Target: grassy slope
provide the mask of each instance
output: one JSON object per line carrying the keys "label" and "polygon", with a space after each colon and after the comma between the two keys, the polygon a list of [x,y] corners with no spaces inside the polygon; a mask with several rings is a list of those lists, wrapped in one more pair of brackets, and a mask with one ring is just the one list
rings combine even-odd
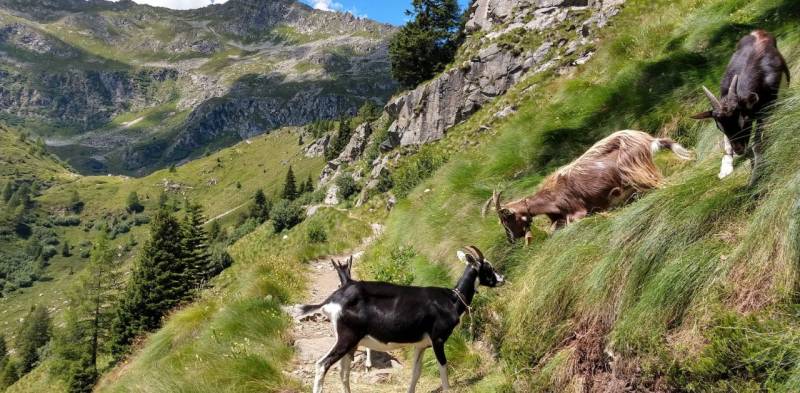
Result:
{"label": "grassy slope", "polygon": [[[793,310],[797,281],[797,172],[800,164],[789,148],[798,144],[792,125],[799,121],[797,90],[788,91],[789,99],[778,107],[767,132],[772,139],[769,155],[772,164],[758,200],[746,186],[750,166],[743,161],[734,175],[722,182],[716,179],[719,134],[711,124],[694,122],[686,117],[708,105],[699,90],[700,83],[715,86],[738,38],[755,28],[766,28],[777,34],[782,51],[794,66],[800,47],[800,32],[795,28],[800,8],[794,1],[683,0],[679,1],[628,1],[624,10],[603,33],[595,59],[570,76],[537,76],[521,83],[507,96],[452,131],[444,142],[421,149],[431,154],[452,153],[451,161],[404,199],[389,218],[386,238],[367,254],[366,273],[385,273],[397,246],[412,247],[418,255],[409,263],[414,283],[449,284],[461,270],[451,255],[457,247],[474,242],[508,273],[512,284],[500,291],[484,290],[478,300],[476,324],[499,354],[500,368],[476,362],[471,350],[451,355],[461,381],[476,374],[489,378],[470,386],[476,391],[498,390],[551,391],[583,387],[614,390],[614,378],[606,373],[612,360],[616,376],[640,389],[658,389],[669,386],[692,390],[795,389],[800,378],[792,368],[798,355],[797,332],[800,322]],[[496,186],[505,190],[507,199],[528,194],[545,175],[573,158],[602,136],[626,127],[674,137],[697,150],[698,162],[680,165],[665,154],[657,159],[669,176],[666,186],[621,209],[587,219],[553,235],[545,234],[546,223],[537,221],[537,240],[531,248],[507,245],[495,217],[479,218],[480,207]],[[480,125],[492,122],[490,115],[511,101],[521,108],[514,117],[494,123],[494,132],[479,149],[454,154],[473,138]],[[453,348],[461,347],[465,334],[462,330],[450,343]]]}
{"label": "grassy slope", "polygon": [[[354,247],[372,232],[368,224],[333,209],[322,209],[319,213],[290,232],[287,239],[273,234],[268,223],[232,246],[231,253],[235,261],[234,265],[214,281],[214,287],[202,294],[200,300],[174,313],[162,329],[148,338],[129,362],[125,362],[105,376],[97,390],[101,392],[253,392],[277,391],[293,384],[281,372],[281,366],[291,357],[291,345],[283,333],[289,322],[289,318],[278,309],[281,304],[299,300],[298,296],[303,288],[302,277],[305,262],[316,256],[335,254]],[[323,244],[312,244],[307,241],[306,228],[313,220],[325,227],[330,241]]]}
{"label": "grassy slope", "polygon": [[[79,271],[86,260],[80,257],[81,241],[94,239],[96,231],[84,232],[83,223],[110,215],[123,214],[126,198],[130,192],[136,191],[145,207],[145,215],[156,208],[158,196],[163,189],[163,178],[194,188],[186,190],[185,196],[203,205],[207,217],[213,217],[241,206],[251,199],[256,189],[263,188],[268,197],[276,197],[282,187],[288,164],[292,164],[298,181],[304,181],[308,175],[319,173],[323,163],[321,158],[310,159],[303,156],[293,130],[282,130],[272,134],[260,136],[219,152],[176,168],[174,173],[162,170],[143,178],[131,178],[116,176],[90,176],[84,177],[64,175],[68,180],[52,187],[36,200],[45,214],[52,214],[68,202],[72,190],[77,190],[86,205],[81,215],[82,225],[75,227],[55,227],[60,239],[67,239],[74,248],[72,257],[54,256],[45,274],[52,280],[35,283],[33,287],[15,292],[7,298],[0,299],[0,332],[12,335],[17,332],[19,320],[33,304],[45,304],[58,315],[65,299],[64,292],[72,284],[71,273]],[[147,235],[147,226],[131,227],[131,232],[117,238],[113,246],[125,244],[133,237],[141,244]],[[223,228],[234,222],[241,210],[236,210],[220,220]],[[135,256],[138,249],[134,248],[121,255],[126,264]],[[169,193],[171,198],[180,201],[185,195],[178,193]],[[51,166],[44,165],[36,167],[40,176],[51,173],[40,170]],[[212,186],[206,182],[212,178],[218,179],[218,184]],[[236,187],[237,181],[242,187]]]}
{"label": "grassy slope", "polygon": [[36,153],[35,143],[31,141],[21,141],[19,131],[0,125],[0,181],[4,182],[10,179],[36,179],[48,183],[68,181],[77,177],[52,155]]}

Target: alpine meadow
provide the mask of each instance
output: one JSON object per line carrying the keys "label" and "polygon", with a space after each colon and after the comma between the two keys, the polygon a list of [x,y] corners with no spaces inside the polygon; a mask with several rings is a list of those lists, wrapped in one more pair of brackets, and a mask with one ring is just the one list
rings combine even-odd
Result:
{"label": "alpine meadow", "polygon": [[363,1],[233,0],[182,11],[123,0],[0,0],[0,391],[73,393],[424,392],[800,392],[800,154],[800,1],[780,0],[409,0],[398,9],[388,1],[382,7],[405,18],[399,27],[356,15]]}

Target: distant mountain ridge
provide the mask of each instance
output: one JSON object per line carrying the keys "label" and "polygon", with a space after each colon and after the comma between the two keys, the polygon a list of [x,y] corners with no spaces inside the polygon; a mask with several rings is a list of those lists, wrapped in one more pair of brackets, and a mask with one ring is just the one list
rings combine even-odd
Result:
{"label": "distant mountain ridge", "polygon": [[52,150],[82,172],[143,174],[278,127],[303,124],[352,112],[366,100],[384,103],[397,88],[390,76],[387,45],[396,28],[347,14],[320,11],[293,0],[235,0],[194,10],[171,10],[126,1],[112,2],[97,0],[0,0],[0,120],[43,136]]}

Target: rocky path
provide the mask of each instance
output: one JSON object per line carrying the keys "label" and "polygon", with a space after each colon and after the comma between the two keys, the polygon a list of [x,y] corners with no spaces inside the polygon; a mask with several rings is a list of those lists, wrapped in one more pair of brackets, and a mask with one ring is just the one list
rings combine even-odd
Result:
{"label": "rocky path", "polygon": [[[336,341],[330,321],[323,314],[316,314],[299,320],[295,319],[291,332],[294,340],[295,355],[288,373],[294,378],[302,382],[306,389],[310,391],[314,378],[316,361],[326,355]],[[372,368],[368,370],[365,364],[366,354],[363,348],[358,348],[351,369],[351,386],[353,393],[364,392],[385,392],[400,391],[403,379],[403,360],[400,353],[385,353],[372,351]],[[313,304],[322,302],[339,287],[339,279],[329,260],[344,261],[352,255],[356,266],[362,254],[362,250],[379,236],[384,228],[378,224],[372,224],[373,236],[366,239],[355,253],[336,256],[330,256],[311,262],[308,270],[309,292],[303,300],[304,304]],[[325,380],[325,391],[330,392],[342,391],[338,364],[331,368]]]}

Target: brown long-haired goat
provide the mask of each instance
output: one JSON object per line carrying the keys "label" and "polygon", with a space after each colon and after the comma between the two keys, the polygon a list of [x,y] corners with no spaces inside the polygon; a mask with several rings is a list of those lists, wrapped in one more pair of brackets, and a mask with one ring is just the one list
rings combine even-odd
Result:
{"label": "brown long-haired goat", "polygon": [[625,202],[635,193],[645,191],[659,186],[663,178],[653,162],[653,153],[663,148],[668,148],[681,159],[691,159],[691,153],[676,142],[667,138],[657,138],[640,131],[626,130],[616,132],[595,144],[579,158],[555,172],[543,181],[539,189],[534,195],[501,205],[499,192],[495,192],[483,208],[483,215],[493,205],[506,232],[509,242],[525,237],[527,245],[532,238],[530,228],[534,215],[547,215],[556,229],[597,211],[602,211]]}

